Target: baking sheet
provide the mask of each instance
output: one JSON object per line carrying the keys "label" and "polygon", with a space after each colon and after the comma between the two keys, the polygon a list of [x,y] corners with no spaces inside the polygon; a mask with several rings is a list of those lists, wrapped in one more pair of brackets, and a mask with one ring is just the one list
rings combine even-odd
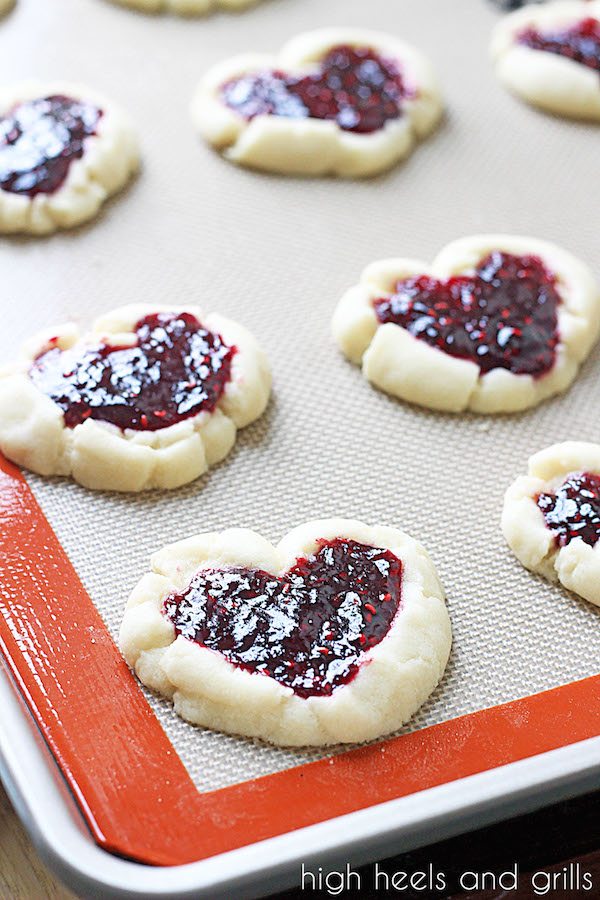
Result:
{"label": "baking sheet", "polygon": [[[156,548],[197,531],[240,525],[257,529],[273,541],[306,518],[340,515],[403,527],[428,546],[446,586],[455,635],[453,655],[443,684],[409,726],[411,730],[599,672],[599,611],[524,571],[505,548],[498,523],[504,489],[534,451],[559,439],[598,440],[599,352],[594,354],[567,395],[527,414],[492,419],[446,416],[409,407],[375,391],[336,350],[328,330],[336,300],[371,260],[396,254],[430,259],[449,239],[483,230],[522,233],[557,241],[600,269],[594,177],[598,128],[553,119],[520,105],[497,85],[487,58],[488,34],[498,14],[481,0],[408,0],[269,0],[246,14],[191,21],[139,15],[101,0],[20,0],[16,11],[0,25],[0,77],[6,81],[29,77],[79,80],[109,94],[132,112],[141,133],[145,166],[136,182],[89,226],[46,239],[3,239],[0,249],[2,280],[0,355],[7,360],[18,342],[39,328],[72,318],[83,324],[114,306],[135,301],[194,302],[237,319],[253,331],[268,351],[274,370],[274,396],[266,416],[240,434],[231,457],[199,481],[176,492],[138,496],[94,494],[64,480],[30,477],[31,485],[113,635],[117,633],[125,600]],[[200,73],[215,61],[246,49],[272,51],[296,31],[331,24],[361,25],[391,31],[419,45],[437,64],[449,108],[445,124],[406,164],[388,175],[366,182],[281,178],[235,169],[195,139],[187,106]],[[177,718],[166,701],[148,697],[199,789],[211,790],[322,756],[318,751],[289,751],[193,728]]]}

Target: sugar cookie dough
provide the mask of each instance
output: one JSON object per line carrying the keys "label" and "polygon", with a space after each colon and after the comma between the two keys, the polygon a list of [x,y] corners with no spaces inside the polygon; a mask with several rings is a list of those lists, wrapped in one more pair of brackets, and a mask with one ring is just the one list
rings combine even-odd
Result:
{"label": "sugar cookie dough", "polygon": [[600,289],[588,267],[558,246],[534,238],[499,235],[485,235],[461,239],[446,246],[431,265],[411,259],[388,259],[372,264],[363,272],[360,283],[344,294],[335,311],[332,323],[334,338],[346,356],[361,367],[366,378],[377,387],[401,399],[433,409],[452,412],[471,410],[481,413],[516,412],[533,406],[567,388],[597,339],[600,328]]}
{"label": "sugar cookie dough", "polygon": [[105,200],[124,186],[138,166],[139,155],[136,135],[127,115],[107,99],[83,86],[74,84],[27,82],[0,88],[0,233],[17,233],[46,234],[61,228],[70,228],[94,217]]}
{"label": "sugar cookie dough", "polygon": [[261,0],[111,0],[116,4],[145,12],[154,13],[168,12],[186,16],[203,15],[216,10],[239,11],[257,4]]}
{"label": "sugar cookie dough", "polygon": [[20,361],[0,371],[0,450],[13,461],[39,474],[69,476],[90,489],[125,491],[139,491],[151,488],[172,489],[191,481],[226,457],[235,442],[236,431],[262,415],[270,394],[271,377],[267,360],[249,331],[218,314],[204,315],[197,307],[135,304],[112,311],[96,321],[90,334],[81,337],[73,324],[46,331],[28,342]]}
{"label": "sugar cookie dough", "polygon": [[530,5],[502,19],[494,31],[491,50],[498,77],[506,87],[526,101],[545,110],[564,116],[589,120],[600,121],[600,0],[558,0],[541,5]]}
{"label": "sugar cookie dough", "polygon": [[523,565],[552,581],[559,581],[563,586],[600,607],[600,445],[571,441],[552,446],[532,456],[529,461],[528,475],[518,477],[506,493],[502,519],[502,529],[508,544]]}
{"label": "sugar cookie dough", "polygon": [[142,578],[129,599],[120,632],[120,646],[126,659],[146,686],[172,699],[178,714],[193,723],[226,732],[261,738],[277,745],[321,745],[369,740],[394,731],[410,718],[432,692],[444,672],[451,646],[451,629],[442,588],[432,562],[421,545],[402,532],[389,527],[371,527],[352,520],[332,519],[310,522],[293,529],[275,547],[257,533],[242,528],[202,534],[164,548],[152,557],[151,571]]}
{"label": "sugar cookie dough", "polygon": [[427,137],[441,118],[442,100],[432,67],[419,51],[388,35],[356,28],[327,28],[299,35],[287,42],[277,56],[252,53],[232,58],[212,68],[201,81],[192,104],[192,119],[200,134],[231,161],[253,168],[287,174],[367,176],[382,172],[409,155],[416,141]]}

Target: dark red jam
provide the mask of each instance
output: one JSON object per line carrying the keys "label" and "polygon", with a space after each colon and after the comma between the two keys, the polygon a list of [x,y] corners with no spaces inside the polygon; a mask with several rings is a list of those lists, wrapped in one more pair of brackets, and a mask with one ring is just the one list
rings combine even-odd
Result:
{"label": "dark red jam", "polygon": [[236,348],[227,346],[219,335],[206,329],[189,313],[160,313],[143,317],[135,327],[137,342],[128,346],[109,346],[105,344],[83,349],[79,347],[64,351],[56,347],[47,350],[37,357],[28,372],[34,384],[63,410],[65,423],[69,427],[74,427],[89,418],[105,421],[126,429],[153,431],[167,427],[196,414],[214,410],[231,376],[231,365]]}
{"label": "dark red jam", "polygon": [[266,71],[241,77],[227,82],[221,89],[222,98],[227,105],[248,120],[260,115],[270,115],[291,118],[315,118],[335,121],[341,129],[359,133],[369,133],[382,129],[388,120],[398,119],[402,114],[402,101],[415,95],[408,89],[396,62],[381,57],[371,49],[339,46],[329,51],[320,63],[318,71],[302,77],[288,75],[281,71]]}
{"label": "dark red jam", "polygon": [[397,323],[419,339],[453,356],[475,362],[484,373],[496,368],[508,369],[515,374],[544,375],[554,366],[556,347],[559,341],[557,309],[561,301],[557,291],[555,277],[547,271],[540,259],[532,256],[518,257],[497,251],[492,253],[480,263],[473,275],[455,276],[444,282],[425,275],[400,280],[395,286],[393,296],[374,301],[375,312],[380,323]]}
{"label": "dark red jam", "polygon": [[600,475],[588,473],[570,475],[555,493],[541,493],[536,497],[537,504],[543,514],[547,527],[554,533],[556,543],[562,548],[578,537],[590,546],[594,546],[600,538]]}
{"label": "dark red jam", "polygon": [[86,138],[95,134],[98,121],[102,115],[102,111],[93,105],[61,95],[54,95],[21,103],[0,119],[0,186],[2,190],[31,197],[41,193],[53,193],[65,182],[71,162],[82,157]]}
{"label": "dark red jam", "polygon": [[566,30],[555,33],[543,34],[533,28],[529,28],[521,33],[518,38],[519,43],[531,48],[563,56],[594,70],[600,73],[600,21],[590,16]]}
{"label": "dark red jam", "polygon": [[330,695],[335,688],[352,680],[359,668],[361,654],[378,644],[387,634],[401,604],[402,563],[389,550],[375,549],[345,538],[321,542],[318,551],[309,558],[299,558],[283,577],[277,577],[264,571],[241,568],[199,570],[184,593],[168,596],[164,606],[165,615],[173,622],[177,634],[220,653],[236,666],[270,676],[302,697]]}

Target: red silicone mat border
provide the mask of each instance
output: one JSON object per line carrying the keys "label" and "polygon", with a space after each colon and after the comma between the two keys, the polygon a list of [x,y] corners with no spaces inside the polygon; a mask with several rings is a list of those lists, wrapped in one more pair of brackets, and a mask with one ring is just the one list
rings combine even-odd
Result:
{"label": "red silicone mat border", "polygon": [[103,849],[152,865],[174,865],[192,862],[335,817],[600,735],[600,675],[323,760],[209,793],[198,792],[110,637],[94,605],[20,471],[0,456],[0,646],[11,672],[80,807],[96,841]]}

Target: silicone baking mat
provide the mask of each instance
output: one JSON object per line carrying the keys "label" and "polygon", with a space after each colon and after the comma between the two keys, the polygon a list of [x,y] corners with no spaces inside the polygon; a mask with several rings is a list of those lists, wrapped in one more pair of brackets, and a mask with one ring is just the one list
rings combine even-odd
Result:
{"label": "silicone baking mat", "polygon": [[[449,239],[485,230],[529,234],[559,242],[600,270],[594,173],[597,154],[597,128],[553,119],[520,105],[496,84],[487,56],[490,30],[499,14],[481,0],[319,0],[268,0],[245,14],[193,21],[136,14],[100,0],[19,0],[16,11],[0,25],[0,77],[5,81],[31,77],[81,81],[107,93],[132,112],[143,142],[143,169],[137,181],[89,226],[45,239],[3,239],[0,249],[2,280],[1,357],[8,360],[17,343],[39,328],[73,318],[84,327],[99,313],[128,302],[193,301],[244,322],[262,342],[273,364],[275,393],[265,417],[241,433],[232,455],[204,478],[179,491],[131,496],[89,492],[67,481],[27,476],[30,485],[112,635],[116,636],[126,597],[157,547],[195,532],[238,525],[254,528],[276,542],[292,526],[313,517],[340,515],[403,527],[428,547],[446,586],[455,639],[451,661],[441,686],[406,730],[413,730],[595,674],[600,670],[600,611],[522,570],[505,546],[498,527],[503,492],[532,452],[563,438],[600,440],[598,417],[600,354],[596,351],[567,395],[524,415],[505,417],[448,416],[412,408],[375,391],[337,351],[330,337],[330,316],[339,297],[369,261],[394,254],[430,259]],[[438,70],[449,110],[443,126],[407,163],[386,176],[363,182],[278,178],[234,168],[205,147],[192,131],[187,109],[197,78],[211,63],[246,49],[271,51],[299,30],[334,24],[367,26],[400,35],[429,53]],[[290,751],[191,727],[178,719],[165,701],[147,697],[198,789],[207,792],[324,756],[312,750]]]}

